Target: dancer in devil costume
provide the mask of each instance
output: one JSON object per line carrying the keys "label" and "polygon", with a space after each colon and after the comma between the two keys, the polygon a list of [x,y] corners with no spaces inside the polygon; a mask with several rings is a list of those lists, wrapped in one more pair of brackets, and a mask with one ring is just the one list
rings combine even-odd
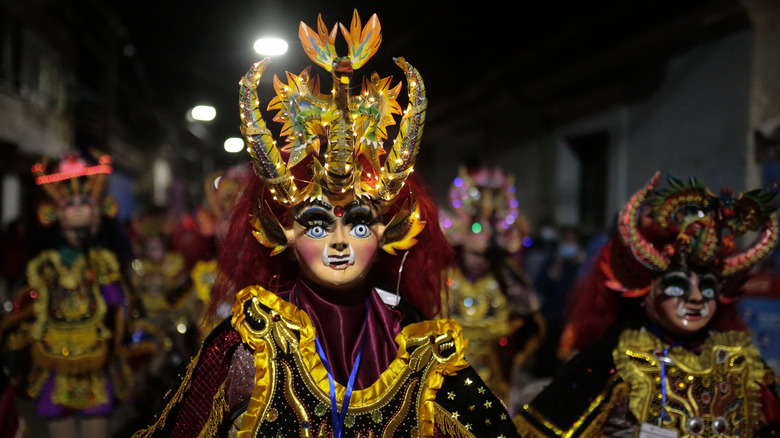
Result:
{"label": "dancer in devil costume", "polygon": [[40,223],[56,232],[48,247],[30,260],[27,266],[28,287],[17,303],[23,303],[6,320],[3,328],[13,332],[10,338],[26,337],[32,361],[25,392],[36,401],[36,414],[47,419],[51,437],[108,436],[108,417],[129,392],[131,373],[124,359],[125,297],[119,262],[115,253],[100,244],[101,221],[117,214],[117,204],[104,194],[106,179],[112,170],[110,157],[104,154],[90,163],[91,158],[72,153],[61,160],[56,172],[47,173],[47,163],[36,164],[33,168],[37,183],[49,197],[39,208]]}
{"label": "dancer in devil costume", "polygon": [[[735,313],[733,304],[750,269],[771,253],[778,239],[778,219],[771,201],[774,194],[756,190],[736,196],[727,190],[715,195],[695,178],[685,181],[669,177],[669,188],[658,188],[658,174],[631,198],[619,215],[616,233],[604,247],[591,272],[576,289],[570,332],[574,334],[574,347],[580,353],[570,360],[550,385],[523,410],[520,428],[523,435],[544,437],[554,435],[576,437],[611,436],[668,437],[755,437],[778,429],[780,419],[773,375]],[[751,238],[745,250],[738,247],[742,236]]]}
{"label": "dancer in devil costume", "polygon": [[377,50],[381,40],[379,20],[374,14],[363,27],[356,11],[349,27],[340,26],[349,46],[349,56],[337,57],[334,45],[338,26],[329,32],[320,18],[316,31],[301,23],[299,36],[311,59],[333,74],[333,93],[320,95],[319,80],[306,69],[299,75],[287,73],[287,82],[274,78],[275,97],[269,105],[288,140],[280,150],[261,116],[256,86],[269,61],[256,63],[241,81],[240,103],[243,128],[257,176],[243,192],[221,251],[214,302],[221,302],[220,291],[236,291],[232,317],[213,330],[156,424],[137,433],[135,437],[260,436],[321,436],[336,437],[379,436],[516,436],[516,430],[504,406],[465,360],[460,327],[453,320],[431,320],[439,309],[443,270],[452,255],[439,227],[436,207],[412,172],[419,149],[427,103],[423,81],[417,70],[400,57],[395,61],[406,77],[409,94],[395,141],[385,150],[387,128],[402,111],[397,100],[401,88],[374,74],[364,80],[360,95],[350,95],[353,70],[362,66]]}

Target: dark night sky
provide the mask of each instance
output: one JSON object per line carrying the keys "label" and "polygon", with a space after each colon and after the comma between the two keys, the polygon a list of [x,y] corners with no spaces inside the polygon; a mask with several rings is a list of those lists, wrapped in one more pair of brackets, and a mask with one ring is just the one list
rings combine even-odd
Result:
{"label": "dark night sky", "polygon": [[[287,54],[272,58],[273,63],[261,81],[261,107],[265,107],[272,94],[271,78],[287,71],[298,74],[306,65],[312,65],[312,72],[321,76],[323,90],[330,86],[329,74],[306,58],[297,37],[300,20],[316,30],[317,14],[321,13],[328,29],[338,21],[349,26],[355,3],[364,23],[376,12],[382,25],[383,44],[369,63],[357,72],[352,84],[359,88],[359,78],[376,70],[382,76],[394,75],[394,84],[403,78],[391,57],[403,56],[420,71],[425,81],[430,103],[426,130],[448,129],[447,124],[466,120],[478,127],[493,123],[518,123],[516,111],[494,110],[492,101],[502,96],[527,116],[525,123],[530,136],[568,118],[579,116],[594,109],[567,107],[566,97],[596,89],[624,84],[619,99],[628,99],[651,90],[668,55],[706,37],[721,15],[737,14],[738,0],[639,1],[531,1],[470,3],[465,7],[455,7],[452,1],[376,2],[306,1],[165,1],[139,0],[108,3],[126,45],[133,48],[133,55],[125,59],[133,71],[127,73],[140,82],[139,93],[128,91],[127,99],[147,99],[155,106],[158,124],[182,120],[190,107],[206,102],[217,107],[218,117],[207,127],[220,146],[223,138],[239,135],[237,104],[239,79],[259,57],[251,48],[256,38],[271,35],[285,37],[291,45]],[[346,55],[346,46],[339,32],[337,48]],[[217,149],[217,156],[228,157]]]}

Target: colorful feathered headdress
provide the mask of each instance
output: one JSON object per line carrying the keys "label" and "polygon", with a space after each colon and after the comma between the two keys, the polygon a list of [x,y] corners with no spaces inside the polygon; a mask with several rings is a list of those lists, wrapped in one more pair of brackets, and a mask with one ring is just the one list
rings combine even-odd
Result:
{"label": "colorful feathered headdress", "polygon": [[494,243],[513,254],[521,248],[523,238],[527,236],[529,226],[526,218],[520,214],[517,200],[515,194],[514,176],[505,173],[500,169],[482,168],[468,172],[465,167],[461,167],[451,186],[449,193],[450,208],[441,210],[442,226],[448,238],[453,245],[463,245],[474,237],[481,237],[481,241],[487,245],[489,239],[495,239]]}
{"label": "colorful feathered headdress", "polygon": [[56,172],[46,173],[51,167],[49,158],[45,156],[42,161],[33,165],[31,170],[36,179],[36,184],[41,187],[49,199],[41,203],[38,213],[40,223],[46,226],[52,225],[57,219],[57,211],[64,202],[74,197],[84,197],[100,208],[103,215],[109,217],[114,217],[117,213],[117,206],[113,198],[105,196],[105,192],[108,175],[112,173],[112,161],[110,155],[101,155],[97,158],[96,163],[89,163],[76,153],[69,153],[56,164]]}
{"label": "colorful feathered headdress", "polygon": [[[382,78],[376,73],[364,79],[359,95],[352,95],[351,81],[354,71],[364,65],[376,52],[381,42],[381,29],[377,16],[373,14],[364,28],[355,10],[349,29],[340,23],[329,31],[319,16],[316,32],[301,22],[298,35],[309,58],[331,73],[333,84],[330,94],[321,94],[319,77],[310,75],[309,67],[297,75],[287,72],[286,83],[274,76],[273,85],[277,95],[268,103],[268,110],[277,111],[274,121],[282,123],[281,136],[286,139],[280,148],[265,123],[259,109],[258,84],[270,61],[266,59],[255,64],[242,79],[240,85],[240,111],[243,134],[247,141],[255,172],[263,180],[272,200],[281,205],[290,207],[322,195],[339,196],[346,193],[363,198],[370,198],[386,206],[393,202],[413,168],[420,144],[427,106],[424,84],[417,70],[400,57],[394,60],[406,76],[408,91],[408,106],[403,112],[397,100],[402,85],[391,86],[392,77]],[[414,243],[414,236],[423,229],[413,197],[389,223],[381,246],[388,252],[411,247]],[[257,240],[278,254],[286,247],[286,239],[269,206],[261,204],[257,209],[253,224]],[[338,56],[335,47],[337,28],[341,29],[349,49],[348,56]],[[395,115],[401,115],[397,137],[386,151],[387,127],[396,123]],[[293,169],[305,163],[308,167],[304,177]]]}
{"label": "colorful feathered headdress", "polygon": [[[646,186],[634,194],[618,215],[617,235],[603,250],[600,267],[607,278],[606,286],[626,297],[639,297],[648,293],[653,276],[671,269],[710,269],[724,284],[724,294],[721,299],[727,301],[733,299],[735,281],[772,252],[778,240],[778,219],[772,201],[775,191],[755,190],[736,195],[728,188],[716,196],[696,177],[686,182],[669,175],[667,188],[658,189],[658,172]],[[742,237],[751,239],[740,248],[738,241]]]}

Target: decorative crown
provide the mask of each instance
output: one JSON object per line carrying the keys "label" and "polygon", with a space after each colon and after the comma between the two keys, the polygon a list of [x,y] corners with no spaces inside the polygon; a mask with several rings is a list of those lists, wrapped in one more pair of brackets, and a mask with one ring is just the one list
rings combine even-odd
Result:
{"label": "decorative crown", "polygon": [[[658,171],[652,179],[630,199],[620,212],[617,225],[618,239],[604,248],[601,270],[607,277],[607,286],[627,297],[636,297],[645,295],[651,287],[646,280],[637,281],[637,269],[627,269],[627,261],[634,260],[648,275],[664,272],[672,268],[710,268],[724,282],[740,277],[772,252],[778,240],[778,220],[772,200],[776,192],[758,189],[735,195],[732,189],[722,189],[720,195],[715,195],[698,179],[682,180],[668,175],[668,188],[658,189]],[[737,244],[737,238],[754,231],[757,235],[741,249]],[[634,271],[633,275],[625,275],[629,271]]]}
{"label": "decorative crown", "polygon": [[[363,80],[360,95],[351,95],[350,84],[354,71],[364,65],[376,52],[381,42],[381,27],[375,13],[364,27],[355,9],[350,27],[338,24],[328,31],[320,15],[316,32],[301,22],[299,29],[299,38],[308,57],[332,74],[333,86],[330,94],[320,94],[319,77],[311,75],[308,67],[298,75],[286,72],[286,83],[274,76],[273,84],[276,94],[266,109],[278,111],[273,120],[282,123],[281,136],[286,138],[284,146],[279,149],[259,110],[258,85],[261,77],[270,62],[267,58],[253,65],[240,82],[240,100],[241,130],[247,141],[255,172],[263,181],[272,198],[281,205],[293,206],[305,200],[320,197],[325,190],[331,197],[349,192],[358,197],[369,197],[386,205],[392,203],[413,168],[421,140],[427,105],[424,84],[417,70],[402,58],[393,59],[405,74],[409,91],[407,108],[403,113],[397,99],[402,84],[391,87],[392,77],[382,78],[376,73]],[[284,237],[265,206],[260,204],[254,224],[258,240],[278,253],[285,247]],[[406,242],[397,244],[390,242],[383,246],[388,252],[413,245],[409,232],[421,229],[420,223],[413,227],[417,205],[413,201],[402,216],[392,219],[407,231],[398,238]],[[396,123],[394,116],[401,115],[399,130],[388,152],[384,147],[388,134],[387,127]],[[296,178],[290,170],[311,155],[308,178]],[[347,42],[349,50],[348,56],[337,56],[335,46],[338,26]]]}
{"label": "decorative crown", "polygon": [[57,170],[51,173],[47,173],[50,162],[49,157],[44,157],[42,161],[32,166],[31,170],[36,179],[36,184],[40,186],[53,203],[43,201],[39,207],[39,221],[46,226],[56,222],[56,213],[58,206],[68,199],[78,196],[85,196],[94,204],[101,207],[103,214],[110,217],[116,216],[117,206],[113,199],[105,196],[105,189],[108,175],[112,173],[112,158],[108,155],[100,155],[96,165],[89,165],[86,160],[72,152],[62,157],[57,166]]}
{"label": "decorative crown", "polygon": [[450,209],[442,209],[442,226],[451,243],[457,245],[463,244],[473,234],[485,236],[484,241],[492,237],[499,246],[513,253],[521,248],[522,240],[528,233],[528,224],[526,218],[520,214],[515,193],[514,176],[497,168],[493,169],[481,168],[470,172],[464,167],[460,167],[458,176],[454,180],[449,191]]}

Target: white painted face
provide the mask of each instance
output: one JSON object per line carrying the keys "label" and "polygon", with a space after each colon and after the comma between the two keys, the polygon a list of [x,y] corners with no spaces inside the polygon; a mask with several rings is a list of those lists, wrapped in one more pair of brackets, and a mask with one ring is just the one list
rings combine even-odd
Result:
{"label": "white painted face", "polygon": [[710,273],[703,273],[676,271],[671,271],[654,280],[651,290],[645,298],[644,304],[648,315],[652,321],[660,327],[670,332],[684,335],[694,333],[705,328],[712,319],[717,307],[717,297],[720,290],[720,285],[716,277]]}
{"label": "white painted face", "polygon": [[288,241],[300,266],[304,278],[316,284],[332,290],[351,290],[362,286],[375,259],[384,227],[377,219],[376,209],[369,203],[359,201],[350,197],[333,201],[324,195],[321,200],[313,200],[304,204],[297,209],[292,229],[288,231]]}

